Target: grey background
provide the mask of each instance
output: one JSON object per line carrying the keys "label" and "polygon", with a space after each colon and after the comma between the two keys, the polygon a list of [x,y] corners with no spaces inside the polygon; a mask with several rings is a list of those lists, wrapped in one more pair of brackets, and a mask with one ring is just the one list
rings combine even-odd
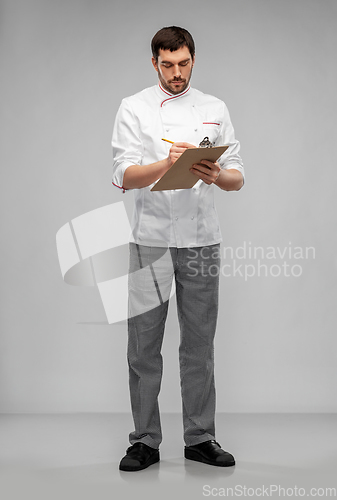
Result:
{"label": "grey background", "polygon": [[[196,62],[191,85],[224,100],[229,108],[246,168],[246,186],[238,193],[215,192],[225,246],[240,247],[246,241],[257,247],[316,247],[316,258],[300,261],[304,273],[299,277],[255,277],[246,281],[239,276],[221,279],[221,304],[216,342],[217,411],[234,412],[335,412],[337,408],[336,388],[336,241],[335,162],[336,66],[335,62],[337,5],[335,1],[290,0],[183,1],[82,1],[2,0],[1,5],[2,128],[1,141],[2,200],[0,386],[1,412],[129,412],[125,324],[107,325],[97,289],[67,286],[62,280],[56,252],[55,233],[71,219],[96,208],[123,200],[131,218],[134,195],[111,187],[111,136],[114,118],[121,99],[157,82],[150,60],[150,39],[159,28],[174,24],[183,26],[193,33],[196,44]],[[179,333],[174,299],[171,303],[164,344],[164,376],[160,400],[161,411],[181,412],[178,360]]]}

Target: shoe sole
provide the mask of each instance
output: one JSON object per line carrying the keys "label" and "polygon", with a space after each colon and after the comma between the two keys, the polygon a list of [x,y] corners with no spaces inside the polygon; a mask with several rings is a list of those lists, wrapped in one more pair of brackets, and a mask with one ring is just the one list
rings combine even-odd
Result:
{"label": "shoe sole", "polygon": [[123,466],[119,465],[119,470],[130,472],[132,472],[146,469],[148,467],[160,461],[160,458],[159,453],[154,453],[149,459],[147,462],[142,465],[138,466],[127,465]]}
{"label": "shoe sole", "polygon": [[235,460],[229,461],[225,463],[221,463],[214,461],[208,460],[201,455],[197,452],[192,450],[185,450],[185,458],[191,460],[214,466],[227,467],[234,466],[235,464]]}

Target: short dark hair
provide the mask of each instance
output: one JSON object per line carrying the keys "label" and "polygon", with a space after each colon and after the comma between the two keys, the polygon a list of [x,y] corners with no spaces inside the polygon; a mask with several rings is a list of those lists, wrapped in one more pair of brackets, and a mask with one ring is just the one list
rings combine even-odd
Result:
{"label": "short dark hair", "polygon": [[151,43],[152,54],[156,61],[158,60],[159,52],[160,49],[165,50],[175,51],[185,46],[188,48],[192,58],[193,59],[195,52],[195,46],[194,41],[190,33],[186,29],[179,27],[173,26],[165,27],[158,31],[154,36]]}

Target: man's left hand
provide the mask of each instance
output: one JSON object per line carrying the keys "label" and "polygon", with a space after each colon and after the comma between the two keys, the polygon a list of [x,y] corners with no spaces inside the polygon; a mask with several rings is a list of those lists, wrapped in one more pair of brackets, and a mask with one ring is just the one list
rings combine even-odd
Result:
{"label": "man's left hand", "polygon": [[221,172],[221,168],[217,161],[214,163],[207,160],[201,160],[201,162],[197,164],[193,164],[190,170],[192,173],[196,175],[207,184],[209,185],[216,182]]}

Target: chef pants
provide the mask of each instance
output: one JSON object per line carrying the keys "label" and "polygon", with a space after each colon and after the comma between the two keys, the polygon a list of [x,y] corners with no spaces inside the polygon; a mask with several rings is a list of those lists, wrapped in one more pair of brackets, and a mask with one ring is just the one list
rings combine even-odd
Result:
{"label": "chef pants", "polygon": [[130,443],[142,442],[153,448],[158,448],[162,440],[162,435],[158,399],[162,379],[163,363],[161,352],[164,330],[173,278],[175,282],[177,310],[180,329],[180,339],[179,354],[184,440],[187,447],[215,438],[215,407],[214,358],[214,339],[217,321],[220,265],[220,244],[201,247],[186,248],[147,246],[130,243],[129,293],[128,344],[127,354],[129,369],[129,382],[131,406],[135,429],[129,436]]}

